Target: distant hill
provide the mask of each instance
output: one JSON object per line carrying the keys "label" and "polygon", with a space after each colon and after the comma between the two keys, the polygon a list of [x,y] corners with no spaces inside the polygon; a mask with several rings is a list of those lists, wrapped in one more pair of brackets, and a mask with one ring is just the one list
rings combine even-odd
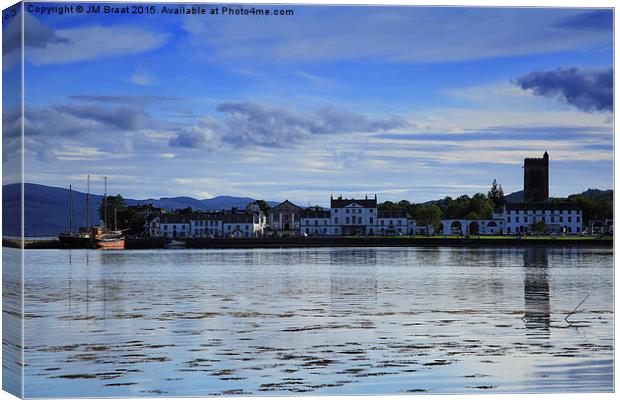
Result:
{"label": "distant hill", "polygon": [[[53,236],[69,228],[69,189],[36,184],[27,183],[24,185],[26,206],[25,215],[25,236]],[[233,207],[243,208],[255,199],[244,197],[219,196],[214,198],[200,200],[189,197],[177,197],[154,199],[125,199],[127,205],[146,204],[150,203],[168,210],[190,207],[196,210],[211,211],[225,209],[229,209]],[[19,204],[21,196],[19,184],[3,185],[3,235],[19,236]],[[86,193],[73,191],[72,195],[73,207],[73,226],[82,226],[86,224]],[[99,221],[97,210],[102,199],[103,195],[90,194],[90,220],[95,223]],[[278,204],[278,202],[268,201],[271,206]]]}

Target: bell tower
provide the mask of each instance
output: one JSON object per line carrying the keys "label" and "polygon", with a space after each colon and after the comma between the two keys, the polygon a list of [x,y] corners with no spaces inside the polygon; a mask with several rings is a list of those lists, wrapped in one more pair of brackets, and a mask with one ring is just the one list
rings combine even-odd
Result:
{"label": "bell tower", "polygon": [[546,202],[549,198],[549,156],[546,150],[542,158],[526,158],[524,161],[524,183],[523,202]]}

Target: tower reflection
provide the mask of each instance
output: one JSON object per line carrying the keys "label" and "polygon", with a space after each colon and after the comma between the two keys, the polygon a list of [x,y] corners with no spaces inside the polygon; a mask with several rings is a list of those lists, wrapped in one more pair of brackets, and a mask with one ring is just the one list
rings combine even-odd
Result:
{"label": "tower reflection", "polygon": [[548,339],[550,335],[550,300],[548,270],[548,250],[544,247],[540,248],[529,248],[524,251],[524,290],[525,312],[524,318],[526,329],[526,336],[533,339]]}

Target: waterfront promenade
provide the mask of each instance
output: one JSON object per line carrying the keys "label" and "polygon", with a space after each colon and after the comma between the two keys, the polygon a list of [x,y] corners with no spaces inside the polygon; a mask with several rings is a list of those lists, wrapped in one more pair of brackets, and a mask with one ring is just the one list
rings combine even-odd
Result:
{"label": "waterfront promenade", "polygon": [[[542,236],[471,236],[467,237],[459,236],[415,236],[381,237],[377,236],[367,237],[340,237],[302,237],[280,238],[200,238],[175,241],[175,248],[217,249],[238,248],[266,248],[343,247],[507,247],[593,247],[613,248],[613,237],[575,236],[558,237]],[[164,240],[142,239],[127,239],[126,250],[139,249],[150,249],[167,248],[169,244]],[[27,249],[67,249],[58,240],[52,239],[44,240],[26,240],[23,246]],[[3,238],[3,247],[20,248],[19,240]]]}

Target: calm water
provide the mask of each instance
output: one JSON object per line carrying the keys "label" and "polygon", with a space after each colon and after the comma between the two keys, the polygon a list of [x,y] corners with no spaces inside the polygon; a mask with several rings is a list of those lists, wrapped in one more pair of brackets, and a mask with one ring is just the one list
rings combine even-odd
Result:
{"label": "calm water", "polygon": [[[340,394],[540,392],[613,390],[613,251],[592,249],[487,249],[425,248],[329,249],[270,250],[70,251],[26,251],[25,395],[29,397],[273,394]],[[564,317],[587,296],[586,301],[566,323]]]}

